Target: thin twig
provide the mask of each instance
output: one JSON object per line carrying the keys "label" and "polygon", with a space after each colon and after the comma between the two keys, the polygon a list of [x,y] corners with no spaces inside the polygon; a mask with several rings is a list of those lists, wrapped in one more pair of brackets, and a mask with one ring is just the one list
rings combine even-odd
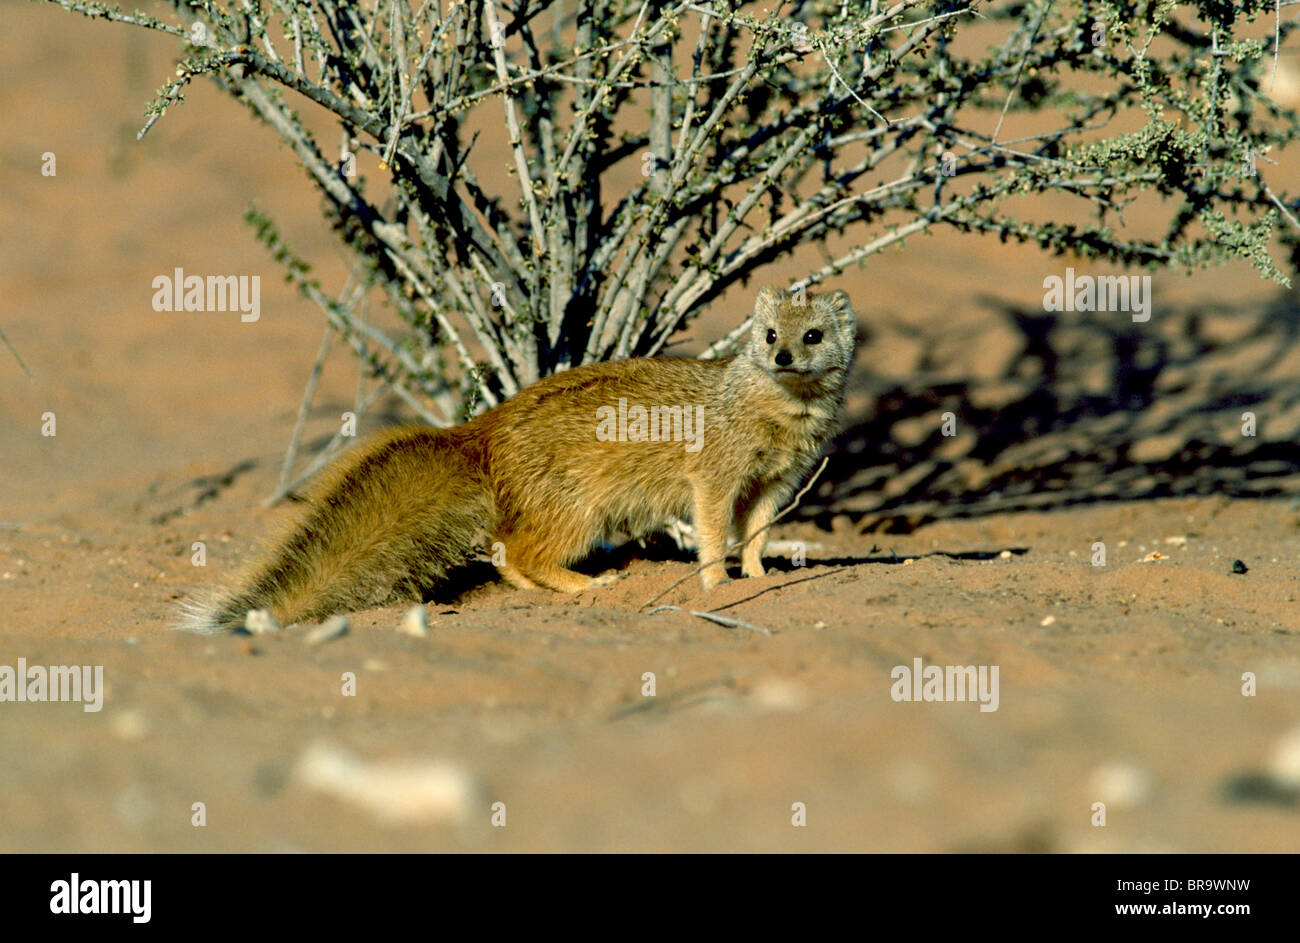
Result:
{"label": "thin twig", "polygon": [[823,40],[819,46],[826,64],[839,82],[849,94],[869,111],[874,116],[886,125],[891,124],[890,120],[879,112],[863,99],[856,92],[843,77],[833,63]]}
{"label": "thin twig", "polygon": [[1014,95],[1019,86],[1029,54],[1033,48],[1043,24],[1055,0],[1047,0],[1022,55],[1015,79],[1009,90],[995,129],[992,135],[992,140],[996,142]]}
{"label": "thin twig", "polygon": [[334,324],[327,323],[318,353],[309,376],[300,404],[295,424],[283,462],[277,490],[282,491],[287,488],[300,445],[303,431],[326,359],[335,334]]}
{"label": "thin twig", "polygon": [[1278,68],[1280,52],[1280,29],[1281,25],[1280,14],[1280,0],[1275,0],[1275,10],[1274,53],[1272,70],[1269,89],[1273,91],[1276,79]]}
{"label": "thin twig", "polygon": [[685,609],[681,607],[669,605],[663,605],[650,610],[646,615],[652,615],[662,611],[675,611],[682,612],[731,628],[744,628],[761,634],[767,637],[772,637],[772,633],[765,628],[731,617],[724,616],[711,612]]}
{"label": "thin twig", "polygon": [[[528,208],[531,227],[531,241],[534,255],[539,258],[545,254],[545,232],[534,189],[527,156],[524,150],[513,98],[508,91],[503,94],[507,130],[514,157],[515,168],[524,200]],[[493,0],[488,0],[484,6],[493,53],[493,59],[499,79],[504,83],[509,79],[504,52],[504,33],[497,16]]]}
{"label": "thin twig", "polygon": [[1287,220],[1298,230],[1300,230],[1300,221],[1292,212],[1274,193],[1268,185],[1261,184],[1266,194],[1270,199],[1281,211]]}
{"label": "thin twig", "polygon": [[2,339],[28,378],[29,380],[33,379],[32,374],[16,349],[9,340],[2,329],[0,329],[0,339]]}
{"label": "thin twig", "polygon": [[[289,483],[278,488],[264,502],[264,506],[269,507],[275,505],[309,481],[320,471],[333,460],[341,443],[347,438],[340,429],[300,475]],[[396,386],[389,381],[383,380],[366,397],[359,409],[354,411],[359,419],[385,389],[398,390]]]}

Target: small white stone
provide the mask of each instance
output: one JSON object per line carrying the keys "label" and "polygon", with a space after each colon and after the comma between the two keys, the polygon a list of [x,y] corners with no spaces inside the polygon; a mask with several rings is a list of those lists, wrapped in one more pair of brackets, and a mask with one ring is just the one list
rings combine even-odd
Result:
{"label": "small white stone", "polygon": [[807,690],[800,682],[791,679],[771,678],[759,682],[754,686],[753,695],[758,705],[767,711],[788,712],[798,712],[806,706],[808,698]]}
{"label": "small white stone", "polygon": [[1052,625],[1056,621],[1056,617],[1052,615],[1048,615],[1040,622],[1040,626],[1046,627]]}
{"label": "small white stone", "polygon": [[1275,746],[1271,759],[1269,770],[1278,783],[1291,789],[1300,790],[1300,727],[1296,727],[1284,735]]}
{"label": "small white stone", "polygon": [[1089,785],[1098,798],[1109,806],[1118,808],[1131,807],[1141,804],[1150,796],[1153,786],[1151,777],[1146,771],[1132,763],[1111,760],[1094,770],[1089,779]]}
{"label": "small white stone", "polygon": [[384,825],[393,826],[428,823],[465,821],[483,803],[482,786],[469,771],[450,762],[421,758],[369,763],[337,747],[321,744],[307,749],[296,764],[295,779],[307,788],[329,795],[360,808]]}
{"label": "small white stone", "polygon": [[305,638],[305,643],[311,647],[346,635],[350,628],[350,623],[346,615],[339,614],[332,617],[322,624],[309,632]]}
{"label": "small white stone", "polygon": [[113,714],[109,719],[110,729],[114,736],[124,741],[130,742],[139,741],[147,735],[149,728],[148,722],[140,711],[133,709],[124,709]]}
{"label": "small white stone", "polygon": [[248,610],[245,622],[245,627],[250,634],[257,635],[281,631],[281,627],[269,610],[265,609]]}
{"label": "small white stone", "polygon": [[1010,550],[1004,550],[999,553],[999,559],[1011,559],[1013,555]]}
{"label": "small white stone", "polygon": [[429,630],[427,610],[423,605],[418,605],[407,610],[399,626],[399,631],[404,634],[415,637],[426,637],[430,634]]}

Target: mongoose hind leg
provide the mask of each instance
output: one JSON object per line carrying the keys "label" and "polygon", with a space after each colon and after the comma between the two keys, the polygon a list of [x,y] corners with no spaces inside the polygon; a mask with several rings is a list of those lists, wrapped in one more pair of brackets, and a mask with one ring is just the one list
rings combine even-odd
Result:
{"label": "mongoose hind leg", "polygon": [[515,567],[505,563],[498,565],[498,571],[510,584],[519,589],[535,589],[539,588],[538,584],[526,576]]}
{"label": "mongoose hind leg", "polygon": [[546,587],[560,592],[575,593],[606,584],[610,581],[608,574],[597,579],[554,564],[547,565],[533,562],[528,568],[527,577]]}
{"label": "mongoose hind leg", "polygon": [[539,585],[559,592],[574,593],[605,584],[608,580],[590,577],[567,568],[556,559],[555,547],[548,543],[542,543],[522,533],[500,538],[504,545],[505,561],[499,566],[499,570],[511,583],[521,588],[534,588]]}

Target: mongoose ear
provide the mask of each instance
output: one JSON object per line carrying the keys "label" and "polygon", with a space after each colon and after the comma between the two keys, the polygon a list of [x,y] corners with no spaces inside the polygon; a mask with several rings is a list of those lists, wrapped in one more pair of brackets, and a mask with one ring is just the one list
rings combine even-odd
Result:
{"label": "mongoose ear", "polygon": [[756,317],[763,317],[778,314],[783,293],[779,290],[770,286],[762,286],[757,295],[754,312]]}
{"label": "mongoose ear", "polygon": [[836,290],[815,296],[813,303],[816,310],[832,315],[845,329],[856,330],[856,317],[847,294],[844,290]]}

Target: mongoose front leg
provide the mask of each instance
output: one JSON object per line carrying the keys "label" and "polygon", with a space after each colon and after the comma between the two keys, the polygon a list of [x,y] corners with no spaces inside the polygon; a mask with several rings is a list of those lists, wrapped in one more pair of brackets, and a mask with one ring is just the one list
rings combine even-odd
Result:
{"label": "mongoose front leg", "polygon": [[769,487],[763,491],[743,513],[737,527],[743,541],[742,556],[742,574],[747,577],[763,576],[765,572],[762,562],[762,553],[769,536],[765,530],[771,523],[775,515],[779,501],[780,489],[776,487]]}
{"label": "mongoose front leg", "polygon": [[700,573],[704,589],[711,589],[728,578],[723,560],[726,547],[726,539],[732,516],[733,497],[719,493],[705,483],[696,483],[694,487],[694,524],[697,538],[699,563],[709,563]]}

